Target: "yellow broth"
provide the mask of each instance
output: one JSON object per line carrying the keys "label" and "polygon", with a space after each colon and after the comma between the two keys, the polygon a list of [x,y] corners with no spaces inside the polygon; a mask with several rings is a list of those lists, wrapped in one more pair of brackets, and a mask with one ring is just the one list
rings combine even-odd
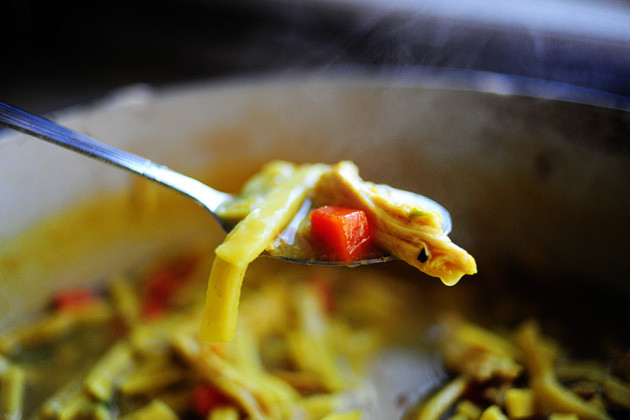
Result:
{"label": "yellow broth", "polygon": [[[12,301],[3,306],[2,337],[11,336],[15,330],[36,321],[47,309],[43,309],[57,291],[80,285],[92,287],[108,299],[107,288],[115,276],[126,277],[141,297],[146,293],[141,287],[151,273],[181,258],[197,261],[179,299],[169,308],[179,312],[202,300],[214,249],[224,235],[209,215],[189,201],[159,187],[134,179],[128,191],[113,195],[103,195],[95,200],[73,206],[5,244],[0,251],[0,270],[3,287]],[[585,291],[550,290],[543,296],[534,290],[543,283],[528,277],[527,273],[509,273],[521,283],[506,281],[503,288],[494,289],[490,298],[486,282],[483,273],[476,278],[466,278],[455,287],[449,288],[400,262],[358,268],[314,267],[295,265],[262,258],[253,263],[245,279],[243,294],[244,301],[272,283],[295,294],[296,287],[324,278],[331,285],[335,298],[335,315],[357,334],[352,336],[359,341],[362,332],[375,337],[374,355],[404,347],[421,358],[433,349],[433,327],[446,313],[457,312],[472,320],[497,328],[513,327],[528,317],[535,316],[542,320],[543,326],[571,345],[569,352],[600,356],[605,362],[621,357],[628,344],[627,332],[619,322],[621,296],[616,300],[605,294],[588,294],[593,301],[609,301],[611,305],[591,322],[603,325],[599,330],[583,330],[587,317],[575,312]],[[12,363],[24,367],[26,374],[25,416],[36,413],[40,405],[56,391],[75,381],[82,381],[94,362],[106,353],[109,346],[126,333],[115,314],[108,321],[91,323],[74,328],[58,340],[4,352]],[[433,390],[421,388],[426,377],[417,376],[392,392],[395,398],[387,402],[401,410],[410,410]],[[262,360],[270,371],[285,366],[286,362],[273,355],[285,345],[268,336],[260,349]],[[235,191],[250,173],[234,173],[232,177],[206,176],[207,182],[227,191]],[[112,416],[147,403],[144,397],[137,400],[126,398],[106,406]],[[342,352],[353,363],[351,342]],[[362,370],[370,370],[371,357],[367,357]],[[261,316],[267,310],[250,304]],[[314,390],[302,391],[305,398]],[[571,299],[557,300],[563,294]]]}

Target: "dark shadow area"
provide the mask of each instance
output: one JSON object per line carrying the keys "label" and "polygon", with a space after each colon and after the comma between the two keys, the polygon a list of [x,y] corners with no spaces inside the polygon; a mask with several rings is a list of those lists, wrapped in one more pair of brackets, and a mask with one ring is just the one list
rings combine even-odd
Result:
{"label": "dark shadow area", "polygon": [[3,67],[0,79],[0,96],[6,101],[40,112],[94,99],[116,88],[136,83],[144,83],[156,86],[192,80],[296,71],[346,71],[395,73],[403,69],[418,67],[477,70],[564,83],[630,98],[630,85],[627,76],[630,65],[630,45],[604,40],[565,38],[553,34],[533,33],[524,27],[481,27],[470,22],[446,20],[420,14],[370,8],[319,6],[307,3],[166,1],[142,2],[54,2],[11,0],[6,4],[2,35],[4,40]]}

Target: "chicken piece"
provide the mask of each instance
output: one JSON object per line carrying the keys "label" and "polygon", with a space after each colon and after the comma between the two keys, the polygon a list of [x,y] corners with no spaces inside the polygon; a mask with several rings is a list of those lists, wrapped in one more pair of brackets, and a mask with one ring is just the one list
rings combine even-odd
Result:
{"label": "chicken piece", "polygon": [[439,214],[419,207],[414,203],[398,202],[391,193],[390,187],[367,182],[360,178],[356,164],[343,160],[322,176],[315,188],[312,200],[315,206],[335,204],[363,210],[366,214],[371,227],[374,240],[379,247],[429,275],[440,278],[445,285],[455,285],[464,274],[475,274],[477,270],[474,258],[461,248],[454,244],[441,228],[441,219]]}

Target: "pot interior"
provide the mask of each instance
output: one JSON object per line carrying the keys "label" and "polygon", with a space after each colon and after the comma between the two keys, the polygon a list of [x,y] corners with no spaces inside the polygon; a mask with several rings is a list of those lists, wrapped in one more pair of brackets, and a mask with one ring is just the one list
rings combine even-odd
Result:
{"label": "pot interior", "polygon": [[[629,159],[630,114],[622,111],[544,99],[386,83],[381,80],[304,80],[185,86],[162,91],[133,90],[112,100],[52,116],[69,126],[102,141],[142,155],[231,193],[264,163],[273,159],[307,162],[355,161],[364,179],[418,192],[436,200],[450,211],[454,224],[451,238],[476,257],[480,274],[465,278],[452,289],[397,262],[351,270],[354,277],[369,273],[393,275],[403,287],[415,290],[410,306],[400,307],[401,318],[430,319],[432,314],[452,307],[475,319],[513,324],[526,317],[538,317],[586,352],[599,352],[606,336],[627,345],[630,341],[623,309],[630,303],[630,287],[624,276],[630,268],[625,241],[630,236]],[[6,329],[43,305],[55,290],[75,284],[106,282],[116,272],[140,266],[175,249],[198,243],[210,256],[224,235],[209,215],[186,199],[116,169],[28,137],[6,133],[0,144],[0,225],[0,328]]]}

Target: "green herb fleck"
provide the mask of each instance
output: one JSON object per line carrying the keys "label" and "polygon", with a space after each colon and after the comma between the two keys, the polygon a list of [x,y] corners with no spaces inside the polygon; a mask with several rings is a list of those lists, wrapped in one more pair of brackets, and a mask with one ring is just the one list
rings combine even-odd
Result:
{"label": "green herb fleck", "polygon": [[415,208],[411,210],[408,217],[413,219],[418,217],[427,215],[427,212],[425,212],[419,209]]}

